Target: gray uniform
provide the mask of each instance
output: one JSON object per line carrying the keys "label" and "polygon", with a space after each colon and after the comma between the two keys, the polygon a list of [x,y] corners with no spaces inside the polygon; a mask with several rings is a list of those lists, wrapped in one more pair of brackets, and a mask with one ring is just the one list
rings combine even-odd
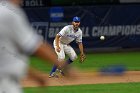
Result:
{"label": "gray uniform", "polygon": [[19,7],[12,4],[7,1],[2,1],[4,0],[0,1],[0,93],[20,93],[22,92],[20,86],[19,81],[26,73],[26,72],[28,65],[28,56],[34,52],[37,48],[39,46],[39,42],[41,41],[40,37],[38,36],[37,35],[30,26],[22,9],[19,8]]}

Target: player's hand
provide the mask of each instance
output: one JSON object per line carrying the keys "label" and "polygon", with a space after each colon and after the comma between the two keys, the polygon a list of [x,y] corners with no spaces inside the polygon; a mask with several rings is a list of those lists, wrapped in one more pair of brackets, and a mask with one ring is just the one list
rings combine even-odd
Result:
{"label": "player's hand", "polygon": [[80,61],[79,59],[80,63],[83,63],[85,61],[86,57],[84,53],[80,54]]}
{"label": "player's hand", "polygon": [[61,50],[61,49],[58,45],[56,48],[57,53],[58,52],[62,51]]}
{"label": "player's hand", "polygon": [[38,71],[38,70],[31,67],[30,66],[28,73],[28,77],[31,79],[36,80],[34,81],[38,82],[39,86],[45,86],[47,83],[47,81],[45,77],[44,77],[42,72]]}

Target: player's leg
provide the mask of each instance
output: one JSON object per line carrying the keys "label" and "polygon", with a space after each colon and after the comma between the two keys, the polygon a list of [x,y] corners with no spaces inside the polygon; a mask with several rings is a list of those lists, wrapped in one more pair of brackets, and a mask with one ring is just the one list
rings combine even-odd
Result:
{"label": "player's leg", "polygon": [[[77,59],[77,55],[73,48],[69,45],[64,45],[64,51],[69,57],[66,62],[68,63],[66,64],[71,64],[73,61]],[[62,71],[61,72],[61,73],[64,77],[65,73]]]}
{"label": "player's leg", "polygon": [[[60,45],[61,51],[59,52],[56,51],[56,45],[54,44],[55,51],[58,57],[59,62],[60,61],[63,61],[65,59],[65,55],[63,47],[64,45],[60,43]],[[54,65],[50,73],[50,76],[48,77],[53,77],[54,76],[54,72],[55,72],[57,68],[58,67]]]}
{"label": "player's leg", "polygon": [[77,55],[73,48],[69,45],[65,45],[67,46],[64,46],[64,49],[65,53],[70,57],[67,59],[67,63],[70,64],[75,60],[77,59]]}

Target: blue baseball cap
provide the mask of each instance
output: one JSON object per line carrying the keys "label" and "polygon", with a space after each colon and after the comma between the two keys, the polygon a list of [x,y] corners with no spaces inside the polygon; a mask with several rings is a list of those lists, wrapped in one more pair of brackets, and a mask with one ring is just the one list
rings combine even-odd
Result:
{"label": "blue baseball cap", "polygon": [[78,21],[76,22],[80,22],[80,17],[76,17],[78,16],[74,17],[73,18],[73,22]]}

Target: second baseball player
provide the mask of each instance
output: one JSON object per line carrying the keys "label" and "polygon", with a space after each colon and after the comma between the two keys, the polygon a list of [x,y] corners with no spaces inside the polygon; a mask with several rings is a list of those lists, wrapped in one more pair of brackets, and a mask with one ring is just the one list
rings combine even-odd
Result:
{"label": "second baseball player", "polygon": [[[56,36],[53,44],[55,49],[56,54],[57,54],[59,62],[61,59],[61,61],[65,60],[65,54],[67,54],[69,58],[68,58],[66,62],[69,64],[71,64],[77,57],[77,55],[74,50],[69,44],[73,41],[76,40],[77,45],[78,43],[79,49],[81,54],[79,55],[85,56],[84,52],[83,51],[82,35],[82,30],[79,28],[80,24],[80,17],[76,17],[78,16],[74,17],[73,18],[72,25],[68,25],[63,28]],[[55,71],[57,70],[57,66],[54,65],[51,72],[50,73],[49,78],[50,76],[50,78],[55,76]],[[65,74],[61,71],[59,72],[63,75]]]}

